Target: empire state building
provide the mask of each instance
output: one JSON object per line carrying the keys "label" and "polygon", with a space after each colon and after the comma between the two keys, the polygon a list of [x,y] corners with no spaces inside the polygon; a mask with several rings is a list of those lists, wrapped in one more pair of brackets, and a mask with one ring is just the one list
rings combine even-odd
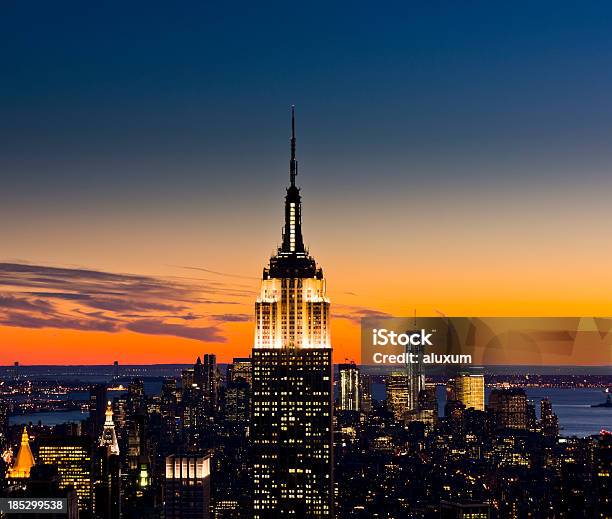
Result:
{"label": "empire state building", "polygon": [[301,230],[301,196],[295,180],[298,170],[296,157],[295,120],[292,109],[292,126],[290,172],[290,182],[285,199],[285,223],[281,245],[264,270],[260,293],[255,306],[255,341],[252,354],[253,368],[253,402],[251,432],[253,472],[253,518],[260,519],[281,517],[304,518],[332,517],[333,488],[332,459],[332,354],[329,327],[329,300],[326,296],[324,274],[305,248]]}

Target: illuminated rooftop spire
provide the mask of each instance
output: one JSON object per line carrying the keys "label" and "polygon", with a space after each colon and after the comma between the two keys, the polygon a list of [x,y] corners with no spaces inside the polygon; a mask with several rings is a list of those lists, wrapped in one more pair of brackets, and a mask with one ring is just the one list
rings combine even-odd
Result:
{"label": "illuminated rooftop spire", "polygon": [[290,180],[290,185],[287,189],[287,193],[285,201],[285,223],[283,235],[283,242],[280,253],[284,254],[292,254],[305,255],[305,250],[301,230],[301,199],[298,188],[295,183],[295,178],[297,174],[296,146],[295,127],[295,110],[292,105],[291,114],[291,131]]}
{"label": "illuminated rooftop spire", "polygon": [[286,189],[285,204],[285,222],[282,235],[282,243],[275,256],[271,257],[269,268],[264,269],[264,278],[303,278],[322,277],[322,273],[316,266],[315,260],[309,255],[304,243],[301,226],[301,201],[300,190],[296,185],[295,181],[298,171],[298,166],[296,155],[295,109],[292,105],[291,110],[290,169],[290,186]]}
{"label": "illuminated rooftop spire", "polygon": [[292,116],[291,125],[292,132],[291,143],[290,173],[290,185],[295,188],[295,178],[298,173],[298,166],[296,158],[296,148],[295,125],[295,108],[292,104],[291,112]]}
{"label": "illuminated rooftop spire", "polygon": [[105,416],[105,421],[103,431],[100,440],[100,447],[107,447],[108,453],[110,455],[119,455],[119,448],[113,418],[112,404],[108,400]]}
{"label": "illuminated rooftop spire", "polygon": [[30,475],[30,470],[33,465],[34,467],[35,462],[29,443],[29,438],[26,427],[24,426],[21,440],[21,444],[13,467],[9,469],[8,476],[10,478],[28,478]]}

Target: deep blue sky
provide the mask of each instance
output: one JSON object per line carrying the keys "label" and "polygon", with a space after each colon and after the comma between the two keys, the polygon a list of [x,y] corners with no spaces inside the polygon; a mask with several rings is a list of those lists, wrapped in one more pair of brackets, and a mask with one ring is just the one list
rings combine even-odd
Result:
{"label": "deep blue sky", "polygon": [[[176,162],[177,156],[208,165],[236,164],[236,176],[249,175],[285,150],[287,108],[292,102],[298,106],[299,130],[313,161],[337,162],[343,168],[331,182],[345,182],[350,174],[370,176],[363,164],[393,165],[381,175],[389,181],[419,173],[397,170],[430,158],[441,167],[450,156],[505,159],[537,154],[560,159],[573,148],[607,154],[612,114],[612,6],[606,3],[544,2],[533,3],[449,2],[361,4],[235,3],[224,9],[203,2],[159,3],[106,3],[96,6],[82,2],[3,2],[0,20],[2,66],[0,140],[4,176],[8,165],[29,174],[17,182],[26,186],[41,182],[64,188],[71,182],[110,183],[112,171],[86,179],[73,166],[81,161],[100,163],[113,160]],[[165,170],[133,173],[124,181],[138,184],[146,177],[164,183]]]}
{"label": "deep blue sky", "polygon": [[[0,51],[2,70],[0,85],[0,214],[22,236],[42,223],[64,225],[94,211],[128,217],[134,210],[146,219],[161,208],[169,214],[185,208],[200,207],[198,218],[219,221],[215,207],[241,207],[246,211],[263,211],[280,200],[287,170],[289,105],[297,104],[300,181],[315,209],[336,202],[339,212],[377,200],[403,196],[406,203],[462,197],[465,208],[512,192],[536,192],[545,200],[552,190],[560,208],[573,204],[576,187],[585,201],[606,192],[612,156],[612,5],[605,2],[410,2],[362,3],[247,2],[243,3],[167,2],[6,2],[0,8]],[[22,257],[29,250],[12,246],[13,234],[3,235],[8,255]],[[269,216],[281,214],[275,204]]]}

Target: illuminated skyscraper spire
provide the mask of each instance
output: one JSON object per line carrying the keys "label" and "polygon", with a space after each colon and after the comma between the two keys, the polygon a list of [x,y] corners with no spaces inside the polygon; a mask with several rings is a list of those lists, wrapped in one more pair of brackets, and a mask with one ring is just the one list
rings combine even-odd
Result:
{"label": "illuminated skyscraper spire", "polygon": [[290,180],[290,185],[287,189],[285,201],[285,224],[283,232],[283,242],[279,252],[279,256],[300,256],[304,257],[307,255],[304,245],[301,228],[301,199],[298,188],[295,183],[298,167],[296,157],[295,116],[294,106],[292,109],[291,131]]}
{"label": "illuminated skyscraper spire", "polygon": [[252,352],[252,406],[250,436],[253,459],[253,519],[264,519],[293,517],[303,519],[328,519],[333,517],[332,422],[333,395],[332,384],[332,353],[329,323],[329,300],[326,295],[326,283],[322,272],[304,246],[301,229],[301,196],[295,180],[297,174],[295,116],[292,106],[290,173],[290,184],[286,191],[285,204],[285,221],[282,244],[264,269],[260,292],[255,305],[255,340]]}
{"label": "illuminated skyscraper spire", "polygon": [[301,226],[301,200],[300,191],[295,182],[298,171],[298,163],[296,157],[295,112],[293,105],[291,114],[290,165],[290,186],[286,189],[285,204],[285,219],[282,237],[282,245],[278,247],[277,254],[271,258],[269,268],[264,269],[264,279],[290,277],[312,278],[313,277],[322,278],[322,272],[316,268],[315,260],[309,255],[304,243]]}
{"label": "illuminated skyscraper spire", "polygon": [[102,434],[100,440],[100,447],[107,447],[109,455],[119,455],[119,448],[113,418],[113,414],[111,402],[107,402],[106,417]]}
{"label": "illuminated skyscraper spire", "polygon": [[290,184],[295,187],[295,178],[298,172],[298,167],[296,157],[296,148],[295,125],[295,108],[292,104],[292,122],[291,126],[292,128],[291,147],[290,170]]}

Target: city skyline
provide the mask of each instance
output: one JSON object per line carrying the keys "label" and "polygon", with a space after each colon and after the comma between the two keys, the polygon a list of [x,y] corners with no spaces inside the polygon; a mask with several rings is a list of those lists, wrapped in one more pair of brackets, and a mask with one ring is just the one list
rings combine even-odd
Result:
{"label": "city skyline", "polygon": [[[88,419],[51,425],[29,421],[29,427],[48,435],[34,434],[37,460],[31,448],[28,426],[23,427],[18,450],[5,449],[3,456],[8,469],[2,490],[7,496],[63,496],[70,516],[97,519],[146,517],[217,519],[245,517],[268,519],[281,515],[301,517],[379,516],[384,509],[390,518],[401,511],[425,519],[456,516],[461,512],[480,519],[517,517],[519,509],[563,510],[603,515],[608,508],[610,435],[604,427],[596,435],[560,437],[562,425],[548,396],[540,399],[540,417],[522,382],[542,389],[547,383],[538,375],[502,375],[487,396],[484,374],[470,373],[468,366],[442,373],[445,386],[426,376],[422,366],[406,365],[384,376],[385,400],[373,398],[373,378],[354,363],[339,364],[338,395],[335,399],[329,300],[323,270],[306,247],[302,232],[302,198],[299,186],[294,111],[292,107],[289,172],[281,243],[262,271],[260,291],[255,300],[253,349],[250,358],[238,357],[222,371],[213,352],[197,358],[193,367],[162,377],[146,377],[150,385],[156,379],[159,393],[145,389],[146,369],[124,387],[118,362],[113,363],[112,381],[83,385],[89,390]],[[14,444],[21,425],[11,424],[11,413],[45,408],[54,412],[84,408],[68,385],[82,386],[77,373],[68,374],[72,381],[64,387],[58,379],[47,381],[32,379],[15,366],[0,386],[0,446]],[[539,322],[508,328],[520,337],[522,328],[554,340],[576,338],[579,330],[591,327],[574,319],[556,319],[557,333]],[[587,375],[552,376],[552,387],[601,388],[610,377]],[[452,342],[459,341],[462,329],[475,345],[480,341],[477,327],[445,320],[450,330],[444,333],[441,322],[431,325]],[[525,499],[529,480],[515,478],[517,469],[545,483]],[[414,333],[406,351],[422,353],[426,340]],[[122,277],[113,281],[145,286],[144,292],[160,290],[159,285]],[[603,341],[610,329],[609,320],[598,319],[593,329]],[[491,323],[483,325],[488,333],[487,344],[503,335]],[[605,402],[577,407],[596,410],[611,406],[609,393]],[[79,276],[92,282],[92,272],[80,272]],[[441,416],[439,390],[446,392]],[[517,481],[509,495],[505,482]],[[67,396],[51,404],[49,396]],[[567,498],[559,486],[572,490]],[[152,309],[139,301],[142,312]],[[85,301],[100,304],[104,297]],[[385,457],[385,470],[376,469]],[[594,484],[583,488],[585,478]],[[19,399],[25,388],[28,399]]]}
{"label": "city skyline", "polygon": [[338,4],[234,3],[230,6],[189,0],[183,3],[26,5],[7,3],[0,18],[4,75],[0,90],[0,388],[0,516],[82,519],[505,519],[612,518],[612,373],[611,256],[612,82],[612,6],[563,2],[515,5],[436,3]]}

